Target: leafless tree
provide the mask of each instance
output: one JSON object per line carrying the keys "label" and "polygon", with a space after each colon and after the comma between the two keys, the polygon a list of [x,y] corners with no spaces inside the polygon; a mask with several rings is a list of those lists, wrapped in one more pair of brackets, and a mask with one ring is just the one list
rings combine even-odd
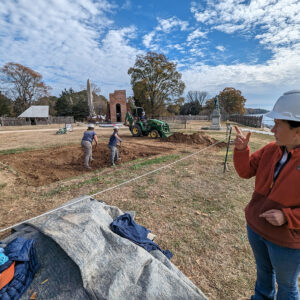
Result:
{"label": "leafless tree", "polygon": [[2,85],[1,88],[12,100],[18,99],[19,102],[23,103],[24,107],[29,106],[35,101],[42,97],[49,95],[49,91],[51,88],[45,84],[42,80],[42,75],[28,67],[22,65],[17,63],[9,62],[3,66],[0,70],[1,80]]}
{"label": "leafless tree", "polygon": [[198,102],[202,107],[203,105],[203,104],[207,99],[208,93],[204,91],[189,91],[187,94],[186,98],[188,102]]}

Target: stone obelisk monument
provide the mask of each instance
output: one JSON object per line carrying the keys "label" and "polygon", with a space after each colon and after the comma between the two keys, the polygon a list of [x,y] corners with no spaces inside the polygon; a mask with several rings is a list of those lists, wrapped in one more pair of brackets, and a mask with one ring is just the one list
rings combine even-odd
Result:
{"label": "stone obelisk monument", "polygon": [[95,115],[94,107],[93,102],[93,97],[91,84],[88,78],[87,83],[87,87],[88,103],[90,115],[91,116]]}

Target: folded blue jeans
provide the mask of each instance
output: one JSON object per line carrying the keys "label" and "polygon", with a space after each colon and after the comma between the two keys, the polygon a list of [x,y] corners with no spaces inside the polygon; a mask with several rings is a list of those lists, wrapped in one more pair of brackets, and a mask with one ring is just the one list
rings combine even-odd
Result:
{"label": "folded blue jeans", "polygon": [[256,263],[257,273],[257,278],[255,288],[255,293],[251,298],[251,300],[274,300],[276,292],[275,281],[278,285],[277,296],[276,300],[299,300],[298,282],[298,278],[300,270],[300,249],[293,249],[279,246],[263,238],[252,230],[249,226],[247,226],[248,238],[253,251]]}

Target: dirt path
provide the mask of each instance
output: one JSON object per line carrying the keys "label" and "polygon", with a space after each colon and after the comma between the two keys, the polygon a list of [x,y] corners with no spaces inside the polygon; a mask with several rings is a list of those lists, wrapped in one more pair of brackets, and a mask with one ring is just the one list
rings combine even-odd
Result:
{"label": "dirt path", "polygon": [[[10,130],[6,130],[4,129],[0,130],[0,134],[17,133],[36,132],[55,132],[60,128],[64,127],[64,125],[60,126],[56,126],[51,128],[41,128],[31,129],[27,129],[11,130],[11,127]],[[72,131],[76,130],[80,130],[82,131],[86,130],[87,127],[85,126],[73,126],[72,129]],[[110,130],[111,133],[112,127],[96,127],[96,130],[99,131],[105,131]],[[124,126],[119,126],[119,128],[127,128]]]}

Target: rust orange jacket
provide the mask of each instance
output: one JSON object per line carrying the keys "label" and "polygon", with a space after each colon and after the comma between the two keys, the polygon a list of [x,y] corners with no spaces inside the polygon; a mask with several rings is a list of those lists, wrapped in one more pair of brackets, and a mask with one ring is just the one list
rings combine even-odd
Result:
{"label": "rust orange jacket", "polygon": [[[250,178],[256,175],[255,184],[255,188],[251,200],[245,209],[246,220],[249,226],[257,233],[266,239],[278,245],[291,248],[300,249],[300,148],[291,150],[291,156],[280,172],[276,180],[273,180],[276,163],[282,158],[282,149],[276,144],[272,142],[251,155],[249,147],[244,150],[240,150],[234,149],[234,167],[241,178]],[[271,209],[277,209],[282,210],[287,219],[287,223],[281,226],[273,226],[263,218],[259,217],[260,214]]]}
{"label": "rust orange jacket", "polygon": [[0,290],[10,282],[11,282],[14,277],[15,269],[15,262],[13,262],[10,266],[1,273],[0,274]]}

